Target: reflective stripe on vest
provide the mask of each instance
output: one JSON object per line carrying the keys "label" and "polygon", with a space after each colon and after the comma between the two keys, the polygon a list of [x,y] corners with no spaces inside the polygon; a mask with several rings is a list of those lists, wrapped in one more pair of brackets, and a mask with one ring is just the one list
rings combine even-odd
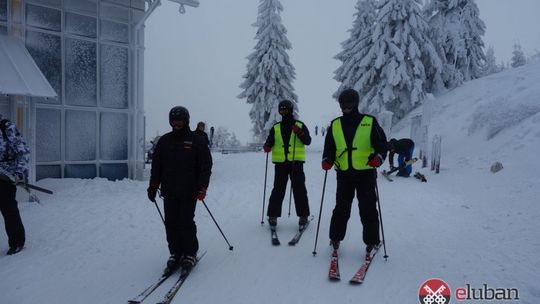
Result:
{"label": "reflective stripe on vest", "polygon": [[371,134],[373,118],[365,115],[356,130],[351,149],[348,149],[345,139],[341,123],[341,118],[334,120],[332,124],[332,133],[336,146],[336,157],[335,164],[336,170],[344,171],[349,169],[349,153],[352,149],[352,167],[356,170],[361,170],[374,169],[367,165],[368,157],[374,150],[371,144]]}
{"label": "reflective stripe on vest", "polygon": [[[279,123],[274,125],[274,145],[272,148],[272,162],[277,163],[282,163],[288,160],[305,161],[305,146],[297,136],[291,130],[291,134],[289,142],[289,151],[288,155],[285,155],[285,147],[282,136],[281,131],[281,123]],[[301,129],[303,124],[297,121],[295,124],[297,127]]]}

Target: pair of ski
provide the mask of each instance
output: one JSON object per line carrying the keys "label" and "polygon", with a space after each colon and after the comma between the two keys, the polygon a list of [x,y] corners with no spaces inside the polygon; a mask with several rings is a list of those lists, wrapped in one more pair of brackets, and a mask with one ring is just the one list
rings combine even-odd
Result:
{"label": "pair of ski", "polygon": [[[366,253],[365,261],[363,263],[349,281],[350,284],[354,285],[358,285],[363,283],[368,270],[371,263],[378,250],[381,246],[381,243],[373,248],[370,252]],[[338,261],[338,253],[337,249],[333,249],[330,262],[330,266],[328,276],[329,280],[334,281],[339,281],[341,280]]]}
{"label": "pair of ski", "polygon": [[[309,223],[313,220],[314,216],[310,216],[307,221],[305,225],[301,226],[294,236],[288,243],[291,247],[297,244],[305,231],[309,225]],[[271,234],[272,245],[277,246],[281,244],[278,237],[275,226],[270,226]]]}
{"label": "pair of ski", "polygon": [[[179,277],[172,287],[170,288],[161,301],[156,304],[170,304],[173,299],[193,269],[207,252],[205,250],[199,257],[198,255],[195,265],[188,270],[181,269]],[[129,304],[137,304],[142,302],[168,279],[174,272],[169,272],[163,274],[159,279],[148,287],[142,292],[134,298],[128,301]]]}
{"label": "pair of ski", "polygon": [[417,160],[418,162],[418,158],[415,157],[410,160],[405,162],[404,164],[399,167],[393,168],[392,170],[388,171],[384,170],[383,169],[382,174],[388,181],[392,182],[394,180],[389,176],[393,173],[397,171],[401,168],[406,168],[404,167],[414,164]]}

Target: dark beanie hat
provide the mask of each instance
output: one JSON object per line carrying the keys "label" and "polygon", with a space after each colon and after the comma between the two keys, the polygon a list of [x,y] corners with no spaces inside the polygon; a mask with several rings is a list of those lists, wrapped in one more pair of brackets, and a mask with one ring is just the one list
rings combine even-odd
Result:
{"label": "dark beanie hat", "polygon": [[357,91],[353,89],[347,89],[343,91],[340,94],[338,99],[339,103],[351,103],[358,104],[359,102],[359,95]]}

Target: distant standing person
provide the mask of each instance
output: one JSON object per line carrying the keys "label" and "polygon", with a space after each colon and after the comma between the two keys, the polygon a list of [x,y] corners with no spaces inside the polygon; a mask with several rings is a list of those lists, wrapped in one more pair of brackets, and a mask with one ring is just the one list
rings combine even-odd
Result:
{"label": "distant standing person", "polygon": [[210,143],[209,138],[206,132],[205,131],[205,123],[201,121],[202,122],[198,122],[196,130],[193,132],[199,135],[204,138],[208,146],[210,146]]}
{"label": "distant standing person", "polygon": [[338,99],[343,115],[333,120],[325,138],[322,165],[323,170],[328,170],[334,165],[337,172],[336,204],[331,219],[329,235],[333,248],[337,250],[346,233],[347,223],[349,219],[353,200],[356,193],[360,215],[361,222],[363,226],[363,241],[366,245],[366,252],[369,252],[380,243],[379,230],[379,221],[377,207],[376,181],[377,173],[375,168],[380,167],[384,161],[387,151],[387,145],[385,133],[378,123],[375,117],[360,113],[358,109],[359,101],[359,94],[354,89],[346,89],[340,94]]}
{"label": "distant standing person", "polygon": [[315,134],[317,137],[318,133],[318,126],[315,126]]}
{"label": "distant standing person", "polygon": [[[1,131],[0,144],[0,175],[3,175],[4,179],[8,178],[14,180],[14,182],[23,181],[27,179],[30,151],[22,136],[16,127],[11,121],[4,119],[0,113],[0,127]],[[25,240],[25,231],[17,204],[16,197],[16,188],[15,184],[4,180],[0,180],[0,210],[4,219],[6,233],[8,237],[8,241],[9,249],[6,254],[11,255],[18,253],[24,248]]]}
{"label": "distant standing person", "polygon": [[178,106],[171,109],[169,115],[169,122],[173,130],[162,136],[157,143],[153,154],[150,181],[147,191],[149,200],[155,203],[158,190],[161,186],[161,194],[164,200],[165,226],[168,245],[170,255],[165,272],[172,272],[181,266],[185,270],[189,269],[196,263],[196,255],[199,245],[196,233],[197,229],[194,219],[197,200],[204,200],[211,176],[212,160],[206,139],[189,129],[189,111],[184,107]]}
{"label": "distant standing person", "polygon": [[395,154],[398,153],[398,171],[397,176],[405,177],[409,177],[412,171],[412,164],[405,165],[406,162],[412,159],[414,150],[414,143],[410,138],[405,138],[398,140],[392,138],[388,144],[389,156],[389,160],[390,170],[395,169],[393,159]]}
{"label": "distant standing person", "polygon": [[299,221],[299,227],[306,225],[310,212],[303,168],[305,160],[305,146],[311,144],[311,138],[308,129],[303,122],[296,120],[293,114],[294,106],[292,102],[288,100],[284,100],[279,103],[278,108],[279,113],[282,117],[282,121],[277,123],[271,128],[263,148],[266,153],[272,152],[272,161],[275,165],[274,187],[270,196],[267,214],[269,225],[275,227],[277,224],[277,218],[281,216],[282,210],[282,204],[286,191],[288,179],[290,176],[296,211]]}

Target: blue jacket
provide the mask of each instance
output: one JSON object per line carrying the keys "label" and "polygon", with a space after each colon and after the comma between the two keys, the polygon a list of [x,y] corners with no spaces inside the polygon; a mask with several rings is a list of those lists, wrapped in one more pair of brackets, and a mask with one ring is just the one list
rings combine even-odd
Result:
{"label": "blue jacket", "polygon": [[[0,174],[15,176],[16,175],[27,176],[28,172],[30,151],[22,136],[15,126],[10,120],[4,121],[5,129],[0,131]],[[0,113],[0,123],[4,120],[3,116]]]}

